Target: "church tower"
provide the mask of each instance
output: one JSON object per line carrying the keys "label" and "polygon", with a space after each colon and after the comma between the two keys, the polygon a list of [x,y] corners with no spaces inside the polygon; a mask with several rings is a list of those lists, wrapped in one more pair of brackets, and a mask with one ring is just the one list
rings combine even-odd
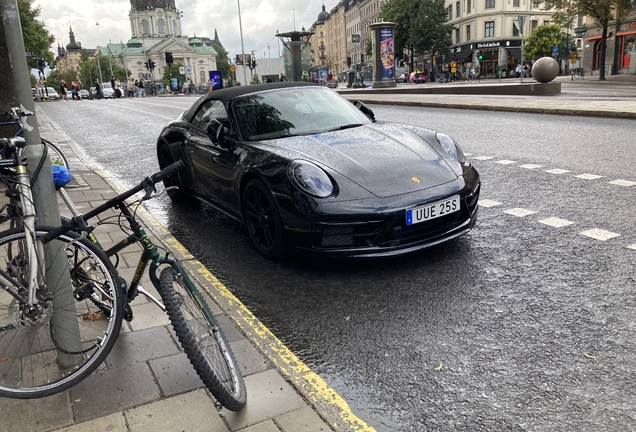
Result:
{"label": "church tower", "polygon": [[129,15],[132,35],[134,39],[143,37],[147,38],[164,38],[169,35],[178,36],[182,35],[180,15],[175,5],[175,0],[130,0],[131,8]]}

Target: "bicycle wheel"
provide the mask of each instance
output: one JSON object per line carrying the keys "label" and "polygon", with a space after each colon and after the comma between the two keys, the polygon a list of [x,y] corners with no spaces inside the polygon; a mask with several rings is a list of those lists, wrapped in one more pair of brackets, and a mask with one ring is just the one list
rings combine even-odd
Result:
{"label": "bicycle wheel", "polygon": [[47,148],[48,155],[51,160],[52,165],[59,165],[64,167],[70,169],[69,163],[61,149],[51,142],[42,138],[41,140],[43,144],[45,144]]}
{"label": "bicycle wheel", "polygon": [[[0,290],[0,396],[23,399],[48,396],[66,390],[88,376],[102,363],[112,348],[121,329],[124,300],[116,280],[116,271],[103,253],[90,242],[74,233],[66,233],[42,247],[42,262],[38,262],[38,272],[46,272],[47,284],[39,288],[36,294],[39,307],[35,313],[26,311],[25,307],[5,290]],[[5,273],[0,276],[0,284],[19,290],[15,283],[26,286],[30,266],[26,246],[26,235],[22,227],[0,233],[0,268]],[[38,238],[55,228],[49,227],[36,227],[36,234]],[[100,306],[107,305],[111,312],[108,316],[100,312]],[[68,263],[70,272],[60,269],[60,263]]]}
{"label": "bicycle wheel", "polygon": [[226,408],[232,411],[240,411],[246,403],[246,391],[242,375],[230,347],[207,304],[205,300],[194,285],[186,282],[181,274],[170,267],[163,270],[160,275],[160,285],[162,298],[173,327],[186,354],[199,376],[215,398]]}

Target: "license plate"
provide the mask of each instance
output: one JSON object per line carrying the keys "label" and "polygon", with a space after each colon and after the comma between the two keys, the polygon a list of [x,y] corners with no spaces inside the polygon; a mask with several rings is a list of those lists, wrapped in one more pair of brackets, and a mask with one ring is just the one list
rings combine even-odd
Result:
{"label": "license plate", "polygon": [[423,222],[444,216],[451,213],[456,212],[460,210],[460,196],[453,196],[453,197],[411,209],[406,210],[406,224],[407,226]]}

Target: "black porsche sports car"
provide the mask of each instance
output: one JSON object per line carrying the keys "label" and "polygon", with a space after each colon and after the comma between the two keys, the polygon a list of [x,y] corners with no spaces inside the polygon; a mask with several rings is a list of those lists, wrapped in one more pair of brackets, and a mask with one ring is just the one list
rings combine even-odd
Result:
{"label": "black porsche sports car", "polygon": [[376,121],[372,111],[360,102],[351,103],[327,87],[307,83],[288,82],[234,87],[212,92],[202,98],[163,129],[157,143],[157,154],[161,169],[180,159],[186,163],[186,169],[165,181],[166,186],[179,186],[168,192],[173,201],[202,200],[246,225],[254,245],[267,258],[281,258],[289,248],[333,256],[372,257],[388,256],[411,252],[455,238],[468,232],[476,221],[480,183],[478,172],[466,160],[459,146],[447,135],[420,127]]}

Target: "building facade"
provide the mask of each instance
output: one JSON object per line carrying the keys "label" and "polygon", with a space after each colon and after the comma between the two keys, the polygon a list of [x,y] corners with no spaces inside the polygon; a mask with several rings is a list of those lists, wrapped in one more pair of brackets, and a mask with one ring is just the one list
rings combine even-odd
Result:
{"label": "building facade", "polygon": [[636,13],[632,12],[622,20],[611,22],[608,28],[605,64],[601,65],[600,60],[602,28],[595,24],[589,19],[590,24],[586,25],[584,23],[575,30],[579,33],[585,36],[582,39],[582,49],[583,53],[582,64],[585,71],[599,71],[603,66],[607,75],[618,74],[636,74]]}
{"label": "building facade", "polygon": [[[81,43],[76,41],[75,35],[71,26],[69,29],[69,38],[70,42],[65,47],[57,46],[58,55],[56,58],[56,69],[61,73],[71,72],[79,75],[80,71],[80,66],[82,61],[81,57],[81,53],[83,49]],[[85,49],[89,58],[95,55],[95,49]]]}

